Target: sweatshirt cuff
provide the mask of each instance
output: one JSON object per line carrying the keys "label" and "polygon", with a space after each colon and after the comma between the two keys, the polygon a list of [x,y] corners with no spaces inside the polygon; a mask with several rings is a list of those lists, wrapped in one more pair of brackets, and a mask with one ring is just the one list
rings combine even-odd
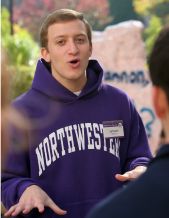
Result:
{"label": "sweatshirt cuff", "polygon": [[143,157],[145,158],[141,157],[143,158],[138,158],[131,162],[130,166],[130,170],[132,170],[138,166],[147,166],[149,163],[151,159],[149,158]]}
{"label": "sweatshirt cuff", "polygon": [[23,180],[25,181],[20,181],[22,182],[18,185],[17,190],[18,198],[19,200],[21,196],[25,190],[27,188],[32,185],[37,185],[34,181],[30,180]]}

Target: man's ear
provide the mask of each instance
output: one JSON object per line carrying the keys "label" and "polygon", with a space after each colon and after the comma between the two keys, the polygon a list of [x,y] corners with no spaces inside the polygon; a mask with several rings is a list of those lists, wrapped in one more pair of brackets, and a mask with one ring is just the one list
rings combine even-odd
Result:
{"label": "man's ear", "polygon": [[167,97],[164,91],[164,90],[159,87],[155,86],[153,86],[153,102],[155,111],[158,117],[161,119],[165,118],[166,114],[167,114],[168,106]]}
{"label": "man's ear", "polygon": [[93,47],[91,43],[90,48],[90,57],[92,55]]}
{"label": "man's ear", "polygon": [[41,55],[43,59],[47,62],[50,62],[50,55],[47,49],[43,47],[42,49],[41,47]]}

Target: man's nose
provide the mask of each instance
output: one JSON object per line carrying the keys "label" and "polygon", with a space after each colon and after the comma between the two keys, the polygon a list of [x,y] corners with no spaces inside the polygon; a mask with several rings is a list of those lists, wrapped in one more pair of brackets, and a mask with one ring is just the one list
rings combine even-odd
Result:
{"label": "man's nose", "polygon": [[77,42],[71,41],[69,42],[69,46],[68,50],[70,54],[74,54],[78,53],[79,49],[77,44],[75,43]]}

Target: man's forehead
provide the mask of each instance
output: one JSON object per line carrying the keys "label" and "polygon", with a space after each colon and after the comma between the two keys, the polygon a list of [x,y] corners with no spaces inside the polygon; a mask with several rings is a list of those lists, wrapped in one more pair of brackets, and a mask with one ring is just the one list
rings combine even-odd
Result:
{"label": "man's forehead", "polygon": [[80,28],[84,29],[86,28],[84,22],[78,19],[74,19],[76,20],[64,21],[59,21],[54,23],[50,25],[49,25],[48,29],[52,29],[53,27],[53,29],[58,28],[56,29],[62,28],[60,29],[65,28],[65,26],[69,27],[70,26],[74,26],[76,28]]}
{"label": "man's forehead", "polygon": [[68,35],[87,35],[87,33],[85,25],[81,20],[72,20],[74,21],[58,22],[53,24],[48,27],[48,34],[51,34],[54,38],[57,37],[62,37]]}

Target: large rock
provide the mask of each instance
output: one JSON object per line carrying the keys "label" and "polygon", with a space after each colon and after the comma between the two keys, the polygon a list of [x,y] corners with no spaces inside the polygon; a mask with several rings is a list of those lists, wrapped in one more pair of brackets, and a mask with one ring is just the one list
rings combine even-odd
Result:
{"label": "large rock", "polygon": [[[149,77],[147,69],[145,47],[142,35],[144,27],[142,23],[138,21],[128,21],[112,26],[108,26],[103,32],[93,31],[93,53],[92,58],[97,59],[100,63],[105,71],[104,77],[106,82],[112,85],[122,89],[128,93],[128,94],[133,100],[139,113],[143,120],[149,140],[151,150],[154,154],[159,144],[159,136],[161,129],[160,123],[158,119],[155,114],[152,104],[151,90],[152,86]],[[114,103],[115,99],[112,99],[112,103]]]}

